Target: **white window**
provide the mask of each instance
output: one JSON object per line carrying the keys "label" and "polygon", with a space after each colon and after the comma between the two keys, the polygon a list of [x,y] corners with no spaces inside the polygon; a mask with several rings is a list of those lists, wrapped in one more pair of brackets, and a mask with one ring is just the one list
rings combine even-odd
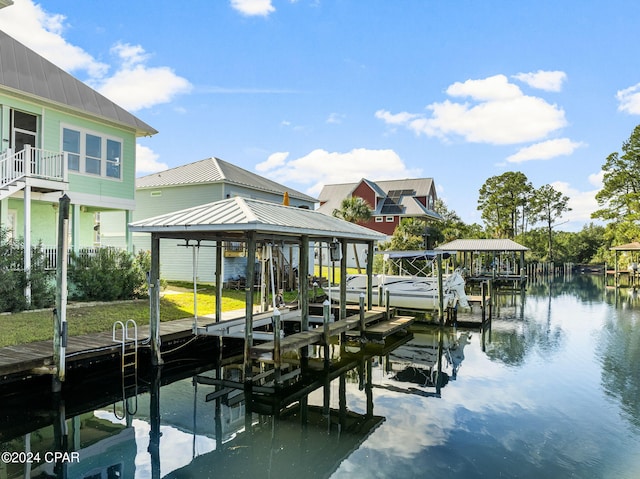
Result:
{"label": "white window", "polygon": [[375,222],[378,223],[379,223],[383,222],[384,218],[380,216],[376,216],[375,218]]}
{"label": "white window", "polygon": [[385,221],[388,222],[394,222],[394,217],[392,216],[386,216]]}
{"label": "white window", "polygon": [[62,148],[68,155],[68,169],[75,172],[117,179],[122,179],[121,165],[122,161],[122,139],[106,137],[96,133],[69,127],[63,127],[62,134]]}

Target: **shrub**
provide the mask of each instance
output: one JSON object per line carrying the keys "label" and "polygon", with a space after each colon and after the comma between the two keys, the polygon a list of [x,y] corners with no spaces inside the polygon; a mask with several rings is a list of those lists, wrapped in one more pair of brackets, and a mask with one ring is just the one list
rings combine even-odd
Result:
{"label": "shrub", "polygon": [[[31,259],[31,270],[25,273],[23,269],[23,241],[8,238],[8,233],[6,229],[0,229],[0,311],[18,312],[30,308],[35,309],[49,307],[54,303],[55,289],[55,282],[52,282],[53,277],[51,273],[46,271],[42,250],[40,245],[32,248]],[[26,301],[25,290],[29,281],[31,293],[31,304]]]}
{"label": "shrub", "polygon": [[107,301],[126,299],[131,299],[144,296],[147,292],[146,281],[146,271],[147,253],[140,253],[136,256],[126,251],[113,248],[101,248],[93,255],[71,253],[71,263],[68,270],[69,291],[71,299]]}

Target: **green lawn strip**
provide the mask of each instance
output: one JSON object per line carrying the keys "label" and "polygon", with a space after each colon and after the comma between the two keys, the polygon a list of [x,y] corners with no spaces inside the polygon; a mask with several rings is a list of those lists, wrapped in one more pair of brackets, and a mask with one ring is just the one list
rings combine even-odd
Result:
{"label": "green lawn strip", "polygon": [[[134,319],[139,326],[149,324],[149,300],[135,300],[105,303],[93,303],[83,306],[78,303],[70,303],[66,314],[69,330],[69,335],[74,336],[98,332],[111,331],[114,322],[118,320]],[[53,339],[53,309],[0,315],[0,347]],[[177,285],[175,290],[167,291],[161,299],[160,310],[161,322],[191,317],[194,313],[193,292]],[[197,301],[198,315],[212,315],[215,311],[215,298],[212,287],[204,285],[198,288]],[[223,290],[222,311],[240,310],[245,308],[245,292],[241,290]],[[285,293],[285,301],[291,301],[297,297],[297,293]],[[257,293],[254,297],[254,304],[260,299]]]}

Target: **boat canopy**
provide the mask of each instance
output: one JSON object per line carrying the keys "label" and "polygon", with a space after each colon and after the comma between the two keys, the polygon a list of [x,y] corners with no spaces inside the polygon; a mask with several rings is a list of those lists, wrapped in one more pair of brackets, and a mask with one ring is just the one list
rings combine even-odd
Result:
{"label": "boat canopy", "polygon": [[439,255],[443,260],[455,255],[453,252],[426,250],[413,250],[399,251],[378,251],[377,253],[383,255],[384,264],[383,271],[388,274],[408,274],[414,276],[431,276],[435,274],[433,263]]}
{"label": "boat canopy", "polygon": [[453,253],[451,252],[428,250],[407,250],[405,251],[378,251],[377,254],[383,254],[385,257],[385,259],[427,259],[431,260],[435,259],[437,255],[441,255],[445,259],[449,257]]}

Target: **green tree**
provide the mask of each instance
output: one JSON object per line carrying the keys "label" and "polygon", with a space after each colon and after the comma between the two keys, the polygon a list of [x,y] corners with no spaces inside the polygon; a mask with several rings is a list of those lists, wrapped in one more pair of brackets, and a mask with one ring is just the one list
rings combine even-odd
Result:
{"label": "green tree", "polygon": [[592,218],[599,218],[604,220],[617,222],[621,220],[629,220],[634,221],[640,219],[640,125],[636,126],[629,139],[622,144],[622,154],[615,152],[608,156],[602,168],[603,172],[603,187],[596,195],[596,199],[600,208],[592,214]]}
{"label": "green tree", "polygon": [[[337,217],[352,223],[363,223],[368,221],[371,217],[371,207],[362,197],[352,196],[342,200],[339,209],[336,209],[332,212],[333,216]],[[354,242],[353,247],[357,269],[359,274],[361,273],[361,268],[357,251],[357,247]]]}
{"label": "green tree", "polygon": [[464,223],[456,212],[449,209],[441,199],[437,199],[434,206],[434,211],[438,213],[443,219],[428,226],[431,232],[431,237],[435,240],[434,244],[446,243],[454,240],[464,238],[468,239],[477,238],[483,238],[487,236],[481,225],[474,223],[470,225]]}
{"label": "green tree", "polygon": [[569,197],[565,196],[550,185],[544,185],[536,190],[532,196],[531,207],[531,214],[535,219],[544,223],[547,235],[547,257],[549,261],[553,261],[553,229],[556,224],[554,224],[564,213],[572,210],[568,206]]}
{"label": "green tree", "polygon": [[522,220],[523,229],[525,222],[525,216],[527,212],[526,206],[533,190],[533,186],[522,172],[507,172],[487,179],[480,189],[477,209],[482,212],[482,218],[494,237],[506,237],[512,239],[518,234],[519,220]]}
{"label": "green tree", "polygon": [[419,250],[424,248],[424,240],[423,236],[427,224],[425,221],[415,218],[402,218],[395,229],[388,246],[388,249],[396,251]]}

